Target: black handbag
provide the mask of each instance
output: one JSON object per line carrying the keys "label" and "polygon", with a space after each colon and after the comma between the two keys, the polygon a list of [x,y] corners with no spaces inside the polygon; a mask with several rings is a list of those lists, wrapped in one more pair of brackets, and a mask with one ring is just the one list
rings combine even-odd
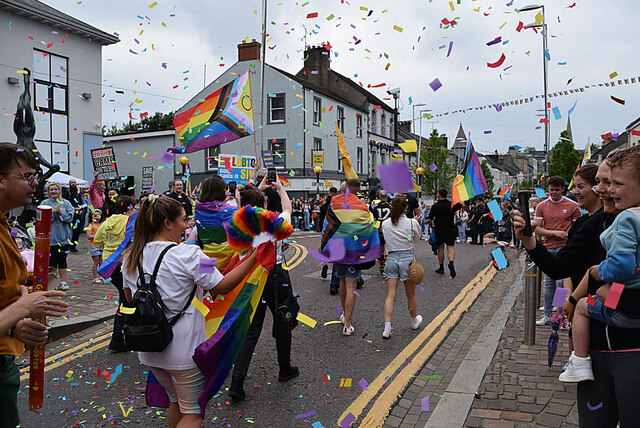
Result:
{"label": "black handbag", "polygon": [[[297,316],[299,312],[300,307],[297,301],[298,296],[295,296],[292,290],[289,273],[278,263],[272,269],[270,275],[273,275],[270,281],[267,282],[267,286],[274,286],[274,291],[275,303],[273,336],[276,337],[282,334],[290,333],[298,324]],[[283,284],[288,284],[286,297],[282,301],[279,291],[283,288]]]}

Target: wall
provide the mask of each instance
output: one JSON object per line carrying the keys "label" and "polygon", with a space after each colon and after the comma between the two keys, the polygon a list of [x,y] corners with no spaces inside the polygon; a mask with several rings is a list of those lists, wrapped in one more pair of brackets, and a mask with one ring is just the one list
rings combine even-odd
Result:
{"label": "wall", "polygon": [[[62,170],[69,170],[70,174],[79,177],[83,177],[83,132],[100,132],[102,120],[101,92],[101,45],[97,42],[91,42],[74,34],[70,34],[62,40],[65,33],[55,28],[0,10],[0,41],[0,116],[0,141],[16,142],[16,138],[13,129],[12,117],[16,110],[16,105],[23,90],[22,79],[23,75],[15,72],[25,67],[33,68],[34,61],[33,54],[34,48],[68,58],[68,106],[69,164],[61,166]],[[16,86],[7,83],[7,77],[18,77],[21,83]],[[81,93],[92,93],[92,98],[86,101],[80,97]],[[36,126],[41,123],[35,111],[36,117]],[[53,44],[48,49],[42,42]],[[57,30],[59,34],[51,34]]]}

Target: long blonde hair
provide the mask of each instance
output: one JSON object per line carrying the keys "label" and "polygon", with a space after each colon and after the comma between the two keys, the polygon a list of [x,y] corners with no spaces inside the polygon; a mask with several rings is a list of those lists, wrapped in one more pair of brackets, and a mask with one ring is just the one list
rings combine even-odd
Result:
{"label": "long blonde hair", "polygon": [[134,226],[134,236],[131,244],[125,249],[124,256],[126,260],[124,267],[127,273],[132,273],[136,271],[137,266],[142,264],[143,258],[143,251],[147,243],[151,241],[162,230],[165,218],[173,221],[183,215],[183,208],[180,202],[170,197],[149,197],[142,201]]}

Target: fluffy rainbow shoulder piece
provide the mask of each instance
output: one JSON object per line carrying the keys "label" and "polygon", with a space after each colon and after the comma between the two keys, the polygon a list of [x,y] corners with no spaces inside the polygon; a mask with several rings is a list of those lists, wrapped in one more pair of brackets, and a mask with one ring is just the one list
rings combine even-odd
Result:
{"label": "fluffy rainbow shoulder piece", "polygon": [[284,218],[280,218],[278,213],[247,205],[236,211],[230,223],[224,225],[227,234],[229,247],[241,252],[252,249],[254,239],[259,235],[265,233],[272,235],[277,240],[287,239],[293,232],[293,227]]}

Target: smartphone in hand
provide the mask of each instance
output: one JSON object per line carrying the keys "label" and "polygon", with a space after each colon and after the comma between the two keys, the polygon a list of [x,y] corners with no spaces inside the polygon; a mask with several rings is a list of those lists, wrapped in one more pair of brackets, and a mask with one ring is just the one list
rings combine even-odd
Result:
{"label": "smartphone in hand", "polygon": [[235,194],[237,186],[237,182],[235,181],[230,181],[229,184],[229,193],[233,196],[235,197]]}
{"label": "smartphone in hand", "polygon": [[519,205],[519,209],[523,218],[525,221],[525,227],[523,231],[523,236],[528,237],[532,237],[532,229],[530,216],[529,205],[529,192],[525,191],[518,192]]}
{"label": "smartphone in hand", "polygon": [[268,168],[268,172],[267,177],[268,184],[272,184],[276,183],[277,180],[276,175],[276,169],[274,168]]}

